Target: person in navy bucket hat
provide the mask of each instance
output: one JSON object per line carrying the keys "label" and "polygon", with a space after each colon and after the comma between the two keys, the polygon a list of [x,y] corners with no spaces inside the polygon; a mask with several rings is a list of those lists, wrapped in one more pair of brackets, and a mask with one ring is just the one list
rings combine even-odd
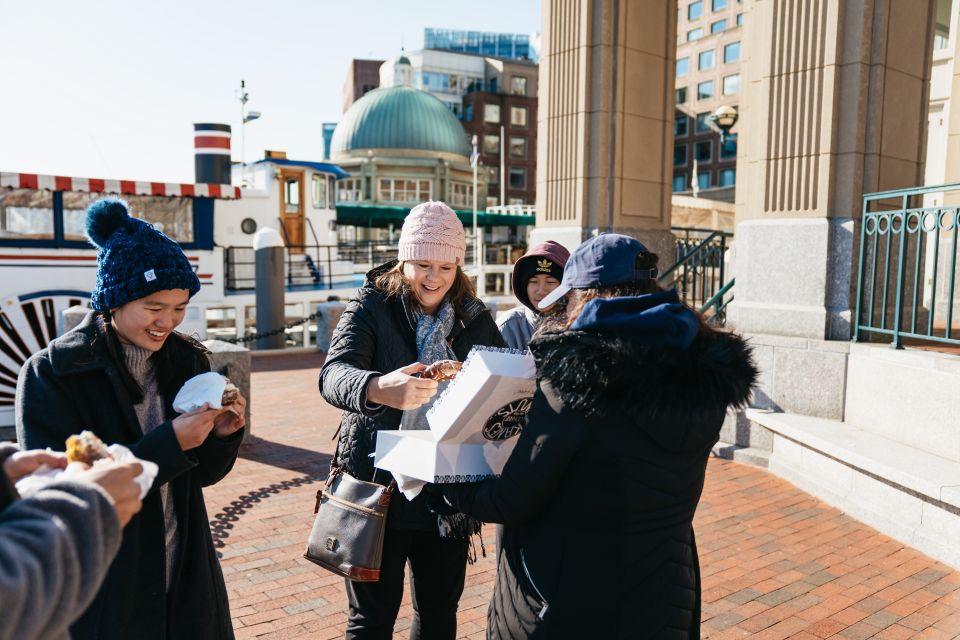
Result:
{"label": "person in navy bucket hat", "polygon": [[525,425],[500,477],[473,483],[435,485],[448,505],[484,521],[505,524],[488,619],[487,638],[700,638],[700,570],[692,521],[705,483],[707,462],[729,407],[745,405],[757,376],[748,345],[738,336],[709,326],[671,290],[663,291],[657,283],[657,257],[635,238],[605,233],[583,242],[567,260],[560,286],[538,304],[545,308],[567,295],[565,307],[546,317],[529,345],[536,364],[537,387]]}

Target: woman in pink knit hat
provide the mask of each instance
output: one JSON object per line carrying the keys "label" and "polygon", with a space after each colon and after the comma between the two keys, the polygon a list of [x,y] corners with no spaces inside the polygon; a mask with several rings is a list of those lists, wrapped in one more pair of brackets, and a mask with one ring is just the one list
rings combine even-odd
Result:
{"label": "woman in pink knit hat", "polygon": [[[350,301],[335,330],[320,378],[321,393],[327,402],[343,410],[334,463],[357,478],[386,485],[392,480],[390,472],[374,470],[372,457],[378,430],[397,430],[404,412],[424,406],[437,392],[438,382],[416,376],[430,364],[443,359],[463,360],[475,345],[503,347],[503,340],[484,303],[476,297],[473,283],[463,272],[465,241],[464,228],[454,212],[442,202],[426,202],[413,208],[402,226],[397,259],[371,270],[357,297]],[[379,582],[346,582],[349,604],[346,638],[391,638],[404,590],[404,567],[409,560],[414,614],[411,639],[453,639],[456,635],[456,610],[464,585],[469,535],[479,532],[479,524],[461,514],[439,516],[429,511],[424,494],[410,500],[397,490],[389,507]]]}

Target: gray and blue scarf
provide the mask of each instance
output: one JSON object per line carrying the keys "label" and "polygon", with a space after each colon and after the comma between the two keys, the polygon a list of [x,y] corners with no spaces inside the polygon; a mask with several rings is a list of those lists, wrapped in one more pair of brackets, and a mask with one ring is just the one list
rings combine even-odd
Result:
{"label": "gray and blue scarf", "polygon": [[[447,338],[453,329],[456,318],[454,307],[449,301],[444,301],[435,315],[426,314],[421,311],[416,312],[416,343],[419,362],[428,365],[438,361],[457,358]],[[461,512],[437,516],[439,530],[441,537],[469,539],[474,535],[480,535],[482,522]],[[426,424],[425,414],[432,402],[417,410],[416,421]],[[476,552],[472,545],[467,559],[471,564],[476,561]],[[481,537],[481,547],[485,557],[485,552]],[[441,391],[449,382],[441,384]]]}

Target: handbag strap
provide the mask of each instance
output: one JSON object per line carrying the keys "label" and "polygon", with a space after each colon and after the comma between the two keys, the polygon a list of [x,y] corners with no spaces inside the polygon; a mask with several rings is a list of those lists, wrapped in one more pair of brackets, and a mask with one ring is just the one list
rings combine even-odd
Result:
{"label": "handbag strap", "polygon": [[[332,481],[344,470],[337,462],[339,456],[340,444],[340,438],[338,436],[343,425],[340,425],[337,430],[334,437],[337,437],[337,442],[332,456],[325,486],[329,487]],[[396,486],[396,480],[391,476],[391,481],[386,486],[385,495],[392,495],[393,491]],[[374,472],[370,482],[376,483],[377,472],[381,470],[374,466]]]}

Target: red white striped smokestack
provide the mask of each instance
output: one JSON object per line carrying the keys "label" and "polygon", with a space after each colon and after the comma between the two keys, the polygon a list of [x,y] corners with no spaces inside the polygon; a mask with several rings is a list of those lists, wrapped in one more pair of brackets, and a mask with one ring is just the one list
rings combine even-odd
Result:
{"label": "red white striped smokestack", "polygon": [[225,184],[231,184],[231,127],[225,124],[205,123],[194,123],[195,169],[196,183]]}

